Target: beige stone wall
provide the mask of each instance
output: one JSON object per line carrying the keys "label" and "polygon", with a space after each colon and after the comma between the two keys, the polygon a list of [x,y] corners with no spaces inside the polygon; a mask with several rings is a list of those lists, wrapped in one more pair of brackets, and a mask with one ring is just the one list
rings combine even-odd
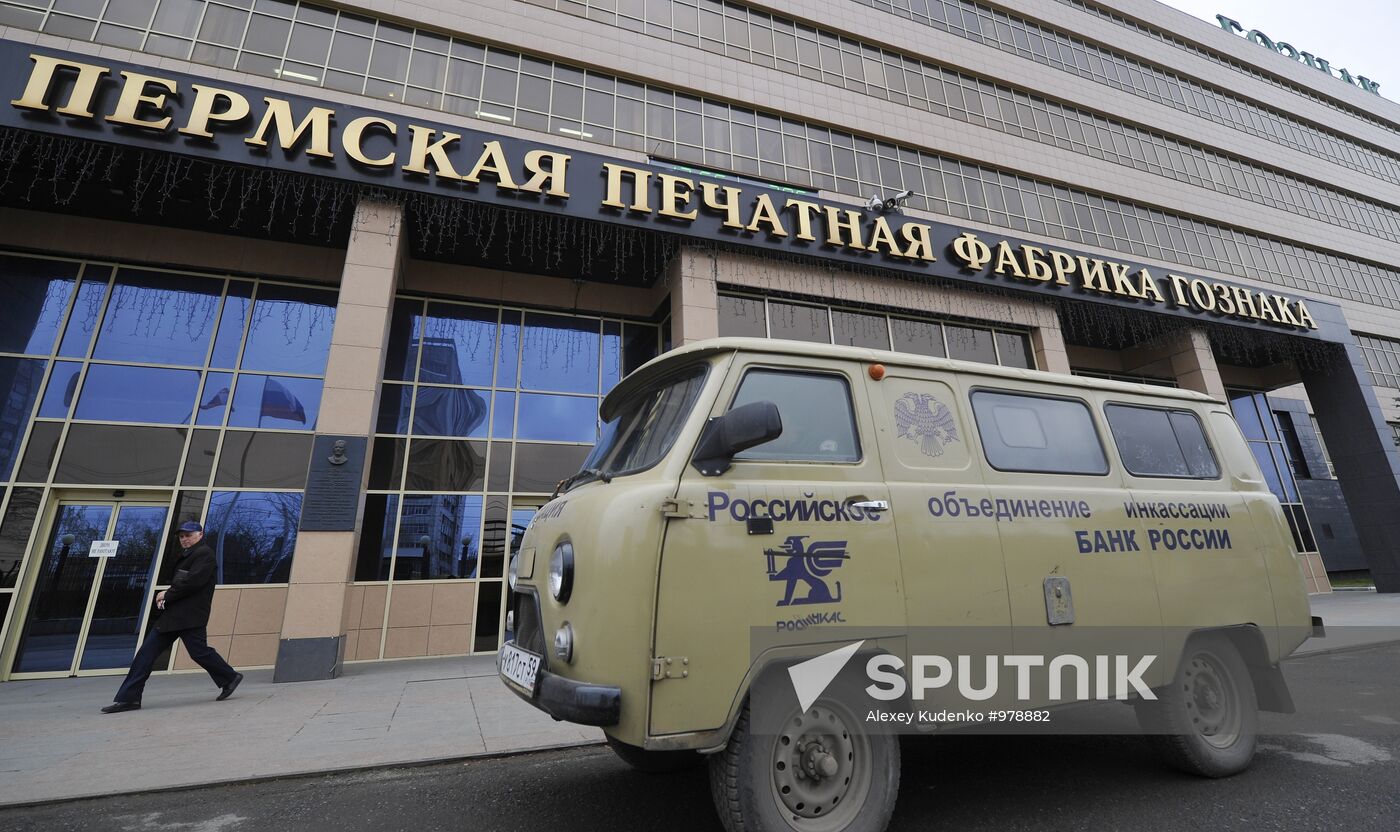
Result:
{"label": "beige stone wall", "polygon": [[350,587],[347,613],[351,625],[347,630],[345,660],[373,660],[381,658],[380,647],[383,639],[383,659],[465,654],[472,652],[477,586],[475,582],[451,581],[447,582],[399,582],[390,587],[386,584],[357,584]]}
{"label": "beige stone wall", "polygon": [[[207,627],[208,643],[237,668],[272,666],[275,661],[287,594],[286,585],[268,586],[222,586],[216,589],[210,619]],[[177,644],[173,668],[177,670],[199,669],[184,650],[183,644]]]}

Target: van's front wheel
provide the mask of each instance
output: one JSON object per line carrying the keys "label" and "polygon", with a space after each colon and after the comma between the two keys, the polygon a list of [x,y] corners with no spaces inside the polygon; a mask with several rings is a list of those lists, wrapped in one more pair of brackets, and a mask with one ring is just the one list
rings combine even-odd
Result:
{"label": "van's front wheel", "polygon": [[1212,634],[1192,639],[1185,649],[1174,681],[1158,692],[1159,700],[1138,702],[1137,715],[1141,726],[1156,751],[1168,763],[1185,772],[1215,778],[1229,776],[1245,770],[1252,762],[1257,740],[1257,703],[1251,676],[1241,656],[1231,641],[1223,635]]}
{"label": "van's front wheel", "polygon": [[815,832],[882,832],[887,826],[896,801],[900,770],[898,737],[865,732],[857,715],[839,701],[823,698],[805,712],[794,711],[775,731],[754,732],[748,705],[740,715],[726,750],[709,758],[711,787],[718,814],[728,832],[775,832],[788,829]]}

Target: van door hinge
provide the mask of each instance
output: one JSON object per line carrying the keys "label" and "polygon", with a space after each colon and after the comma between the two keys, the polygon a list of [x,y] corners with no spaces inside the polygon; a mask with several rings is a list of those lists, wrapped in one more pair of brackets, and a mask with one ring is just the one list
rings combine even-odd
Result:
{"label": "van door hinge", "polygon": [[697,517],[700,515],[693,515],[694,505],[690,500],[665,499],[661,502],[660,510],[664,517],[671,518],[682,518]]}
{"label": "van door hinge", "polygon": [[656,657],[651,660],[651,677],[653,681],[658,681],[671,678],[688,678],[689,673],[688,669],[689,661],[687,657]]}

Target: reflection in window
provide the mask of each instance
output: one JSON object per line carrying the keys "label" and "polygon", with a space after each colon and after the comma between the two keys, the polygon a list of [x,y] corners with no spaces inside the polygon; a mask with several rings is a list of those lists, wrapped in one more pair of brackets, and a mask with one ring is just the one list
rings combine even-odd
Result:
{"label": "reflection in window", "polygon": [[204,365],[213,331],[222,287],[222,282],[185,275],[172,275],[122,268],[119,272],[103,320],[94,353],[94,358],[161,364],[199,366]]}
{"label": "reflection in window", "polygon": [[762,338],[767,336],[767,329],[765,303],[763,299],[722,295],[718,299],[719,336],[751,337]]}
{"label": "reflection in window", "polygon": [[993,364],[997,364],[997,356],[991,331],[984,329],[953,325],[947,325],[946,330],[948,353],[950,358]]}
{"label": "reflection in window", "polygon": [[478,495],[409,495],[404,495],[393,574],[394,580],[419,579],[467,578],[476,576],[481,549],[482,497]]}
{"label": "reflection in window", "polygon": [[224,413],[230,398],[234,377],[229,373],[212,372],[207,374],[203,390],[197,407],[196,424],[203,425],[221,425],[224,421]]}
{"label": "reflection in window", "polygon": [[96,327],[107,285],[101,271],[90,266],[85,269],[85,276],[79,288],[60,346],[59,353],[66,356],[83,357],[87,355],[91,337]]}
{"label": "reflection in window", "polygon": [[891,330],[893,337],[893,350],[934,357],[945,357],[946,352],[944,344],[942,326],[934,323],[896,318],[890,318]]}
{"label": "reflection in window", "polygon": [[175,484],[187,431],[182,428],[148,427],[116,425],[74,424],[69,429],[54,479],[56,483],[171,486]]}
{"label": "reflection in window", "polygon": [[312,439],[310,435],[243,431],[227,431],[225,435],[216,473],[215,485],[226,487],[297,489],[304,487]]}
{"label": "reflection in window", "polygon": [[423,325],[421,365],[419,371],[419,381],[443,384],[487,386],[491,384],[498,314],[497,309],[453,304],[430,303]]}
{"label": "reflection in window", "polygon": [[474,491],[481,490],[485,472],[485,443],[442,439],[414,439],[411,443],[407,470],[406,487],[410,490],[433,491]]}
{"label": "reflection in window", "polygon": [[255,302],[241,364],[241,369],[319,375],[324,374],[335,318],[335,294],[328,291],[262,283]]}
{"label": "reflection in window", "polygon": [[772,338],[794,340],[819,343],[831,343],[830,321],[827,308],[792,304],[769,301],[769,330]]}
{"label": "reflection in window", "polygon": [[491,392],[459,388],[418,387],[413,419],[413,433],[420,435],[482,438],[486,436],[490,408]]}
{"label": "reflection in window", "polygon": [[217,581],[221,584],[250,584],[283,583],[289,580],[302,501],[301,493],[215,491],[211,498],[206,520],[206,542],[214,551],[217,567]]}
{"label": "reflection in window", "polygon": [[0,306],[0,351],[46,355],[52,351],[64,313],[76,282],[77,263],[5,256],[0,258],[0,297],[5,299]]}
{"label": "reflection in window", "polygon": [[199,371],[116,365],[90,364],[85,377],[74,418],[99,421],[190,424],[199,383]]}
{"label": "reflection in window", "polygon": [[37,359],[0,358],[0,479],[7,479],[16,458],[32,411],[38,398],[46,361]]}
{"label": "reflection in window", "polygon": [[253,289],[252,284],[240,281],[231,281],[228,286],[214,347],[210,361],[211,366],[222,368],[235,368],[247,320]]}
{"label": "reflection in window", "polygon": [[1136,476],[1214,478],[1220,473],[1196,416],[1190,412],[1121,405],[1107,405],[1104,410],[1120,456],[1127,470]]}
{"label": "reflection in window", "polygon": [[399,495],[369,494],[366,498],[356,563],[355,581],[380,581],[388,579],[392,558],[393,537],[397,515]]}
{"label": "reflection in window", "polygon": [[381,387],[376,431],[380,433],[399,434],[408,434],[413,387],[387,383]]}
{"label": "reflection in window", "polygon": [[599,324],[597,319],[535,313],[526,313],[521,366],[521,387],[525,389],[566,392],[597,393],[599,384]]}
{"label": "reflection in window", "polygon": [[522,439],[592,443],[596,438],[596,429],[598,402],[597,398],[587,397],[521,393],[516,437]]}
{"label": "reflection in window", "polygon": [[863,314],[839,310],[832,310],[832,317],[834,344],[885,350],[890,349],[890,342],[887,318],[882,315]]}
{"label": "reflection in window", "polygon": [[229,420],[229,426],[312,430],[315,426],[320,404],[322,382],[318,379],[258,376],[244,373],[239,376]]}
{"label": "reflection in window", "polygon": [[47,418],[66,418],[76,395],[78,381],[82,366],[79,362],[57,361],[53,367],[39,410],[39,416]]}
{"label": "reflection in window", "polygon": [[11,494],[3,519],[0,523],[0,588],[15,588],[19,572],[27,552],[29,536],[38,513],[43,491],[37,488],[15,488]]}

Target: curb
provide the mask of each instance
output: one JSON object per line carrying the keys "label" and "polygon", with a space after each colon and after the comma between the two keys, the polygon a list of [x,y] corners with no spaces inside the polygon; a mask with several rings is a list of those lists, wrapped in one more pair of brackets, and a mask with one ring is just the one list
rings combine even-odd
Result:
{"label": "curb", "polygon": [[116,791],[32,800],[0,803],[0,813],[15,809],[29,809],[64,804],[123,797],[182,792],[208,788],[269,783],[280,781],[392,769],[405,769],[534,755],[556,751],[605,746],[605,741],[582,740],[574,743],[464,755],[453,755],[396,762],[376,763],[246,777],[239,777],[124,791]]}

